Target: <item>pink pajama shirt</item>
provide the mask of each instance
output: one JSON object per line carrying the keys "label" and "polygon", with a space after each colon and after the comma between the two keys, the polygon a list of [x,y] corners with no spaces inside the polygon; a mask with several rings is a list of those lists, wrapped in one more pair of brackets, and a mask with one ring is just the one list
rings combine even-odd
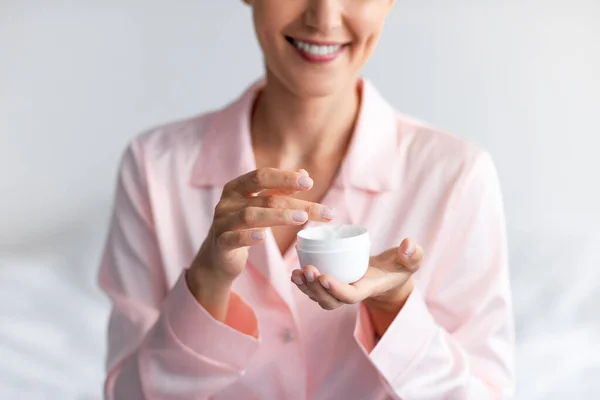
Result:
{"label": "pink pajama shirt", "polygon": [[[378,343],[366,309],[360,305],[345,305],[333,311],[324,311],[289,282],[292,270],[300,267],[294,248],[282,256],[270,231],[264,244],[251,248],[247,267],[234,283],[227,324],[216,321],[192,296],[183,277],[211,225],[213,211],[226,182],[256,168],[250,138],[250,115],[254,99],[264,82],[250,87],[241,98],[221,110],[158,128],[135,138],[124,155],[119,175],[112,220],[99,275],[100,285],[112,301],[105,394],[108,399],[159,399],[163,400],[218,399],[343,399],[372,400],[392,398],[409,399],[496,399],[512,397],[514,381],[513,361],[514,339],[502,197],[495,168],[489,154],[463,140],[397,114],[368,81],[364,81],[360,113],[350,150],[333,184],[322,203],[337,209],[335,222],[361,224],[370,230],[373,256],[397,245],[408,236],[424,247],[425,262],[415,276],[415,290]],[[258,340],[231,327],[257,324]]]}

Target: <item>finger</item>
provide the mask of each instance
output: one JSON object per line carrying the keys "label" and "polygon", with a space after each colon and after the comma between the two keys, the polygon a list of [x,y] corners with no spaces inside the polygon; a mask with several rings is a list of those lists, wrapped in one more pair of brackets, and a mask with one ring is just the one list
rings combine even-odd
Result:
{"label": "finger", "polygon": [[298,172],[288,171],[272,168],[261,168],[239,177],[230,182],[225,186],[224,191],[233,191],[246,197],[254,195],[264,190],[272,189],[283,190],[303,191],[310,190],[314,183],[310,177]]}
{"label": "finger", "polygon": [[310,290],[307,285],[304,279],[304,276],[302,270],[297,269],[292,272],[292,276],[291,278],[292,282],[296,284],[296,285],[304,294],[308,296],[311,300],[316,301],[316,299],[314,295]]}
{"label": "finger", "polygon": [[236,249],[241,247],[245,247],[255,245],[263,242],[266,237],[266,232],[263,230],[247,230],[243,231],[229,231],[224,233],[219,237],[218,241],[219,247],[223,250],[231,250]]}
{"label": "finger", "polygon": [[276,226],[288,226],[293,225],[297,226],[302,225],[308,221],[308,215],[305,211],[284,209],[273,209],[258,207],[248,207],[232,214],[223,220],[217,223],[219,229],[223,231],[231,231],[247,229],[266,228]]}
{"label": "finger", "polygon": [[336,298],[323,287],[318,278],[320,274],[316,268],[312,266],[305,266],[303,269],[308,288],[313,294],[319,304],[323,309],[328,310],[333,310],[339,307],[343,304],[341,301]]}
{"label": "finger", "polygon": [[298,269],[294,269],[296,270],[292,271],[292,275],[291,278],[294,283],[299,286],[301,285],[305,285],[304,275],[302,270]]}
{"label": "finger", "polygon": [[288,197],[274,195],[272,196],[259,196],[248,200],[248,205],[250,206],[277,209],[285,209],[302,210],[308,213],[308,219],[314,221],[328,222],[332,221],[335,215],[335,209],[316,203]]}
{"label": "finger", "polygon": [[[293,195],[299,192],[297,189],[268,189],[262,191],[257,194],[260,196],[270,196],[274,195],[287,196]],[[307,176],[308,178],[309,174],[305,169],[301,169],[297,171],[300,175]]]}
{"label": "finger", "polygon": [[422,264],[424,258],[424,254],[423,250],[421,246],[417,245],[415,241],[409,238],[405,238],[402,242],[398,248],[397,252],[396,263],[401,265],[407,272],[413,273],[417,272]]}

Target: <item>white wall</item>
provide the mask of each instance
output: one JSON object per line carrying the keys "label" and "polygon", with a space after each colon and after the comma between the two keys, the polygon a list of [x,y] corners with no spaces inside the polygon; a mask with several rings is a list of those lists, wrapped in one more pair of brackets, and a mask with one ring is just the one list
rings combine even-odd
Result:
{"label": "white wall", "polygon": [[400,1],[371,71],[380,73],[379,83],[400,110],[417,115],[484,145],[496,157],[505,193],[510,224],[513,228],[532,230],[553,226],[557,229],[577,229],[591,220],[600,221],[600,160],[595,144],[600,144],[600,121],[597,117],[600,110],[600,2],[596,0],[556,1],[540,0],[418,1]]}
{"label": "white wall", "polygon": [[252,37],[249,13],[244,6],[227,2],[187,1],[172,2],[162,1],[21,1],[0,3],[0,182],[2,197],[0,211],[0,243],[13,245],[46,240],[68,225],[86,219],[90,213],[105,212],[110,200],[118,157],[130,137],[153,125],[199,112],[226,102],[261,72],[260,57]]}
{"label": "white wall", "polygon": [[[2,196],[0,211],[0,243],[14,245],[43,240],[68,224],[84,220],[89,213],[107,212],[118,157],[128,138],[153,125],[189,115],[226,103],[262,72],[259,52],[254,39],[248,11],[239,1],[64,1],[0,1],[0,189]],[[593,0],[552,1],[544,0],[507,1],[503,0],[470,1],[398,0],[378,52],[365,71],[400,111],[411,114],[484,145],[495,155],[504,187],[510,226],[528,230],[547,225],[571,229],[600,220],[599,159],[595,145],[600,128],[597,112],[600,106],[600,2]]]}

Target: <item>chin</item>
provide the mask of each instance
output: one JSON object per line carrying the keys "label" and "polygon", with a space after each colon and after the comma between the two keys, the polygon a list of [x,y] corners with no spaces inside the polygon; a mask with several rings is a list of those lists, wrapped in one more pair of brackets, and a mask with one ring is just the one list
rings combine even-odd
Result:
{"label": "chin", "polygon": [[296,76],[288,77],[286,85],[290,91],[291,91],[299,97],[304,98],[326,97],[340,92],[346,89],[357,81],[357,77],[351,77],[343,78],[339,77],[311,76]]}

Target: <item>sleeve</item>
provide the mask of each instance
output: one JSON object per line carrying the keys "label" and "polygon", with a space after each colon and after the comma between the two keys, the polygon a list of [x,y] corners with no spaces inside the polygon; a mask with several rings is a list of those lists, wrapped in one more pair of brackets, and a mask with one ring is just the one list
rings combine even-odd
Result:
{"label": "sleeve", "polygon": [[[121,164],[112,219],[99,272],[99,284],[113,302],[108,331],[107,376],[105,382],[105,399],[206,399],[235,382],[242,374],[250,358],[259,346],[258,340],[214,319],[195,299],[187,287],[184,271],[172,289],[167,287],[156,235],[154,229],[144,169],[144,159],[140,146],[134,141],[124,155]],[[227,320],[234,314],[248,314],[256,327],[256,318],[251,309],[236,295],[232,293]]]}
{"label": "sleeve", "polygon": [[361,307],[357,321],[355,336],[365,348],[369,358],[393,395],[405,399],[423,400],[430,399],[464,399],[475,400],[512,398],[514,394],[514,327],[508,271],[506,232],[501,191],[495,168],[489,154],[483,153],[453,200],[436,244],[436,257],[428,262],[436,268],[426,295],[415,288],[403,308],[377,343],[374,342],[365,307]]}

